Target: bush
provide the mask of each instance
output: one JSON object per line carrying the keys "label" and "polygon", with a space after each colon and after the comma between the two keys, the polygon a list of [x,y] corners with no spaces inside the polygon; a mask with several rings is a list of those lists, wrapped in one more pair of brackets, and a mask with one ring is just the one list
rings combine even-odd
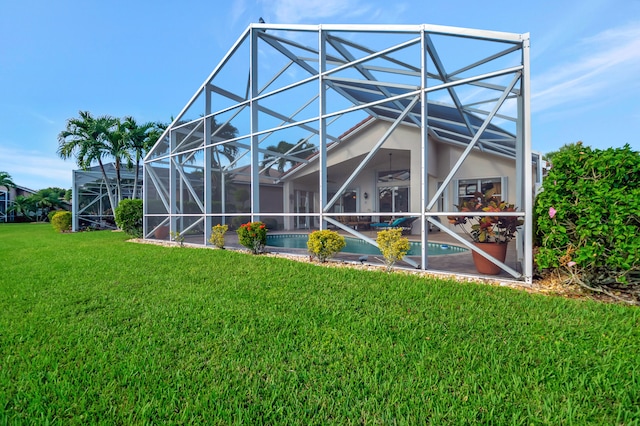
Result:
{"label": "bush", "polygon": [[309,234],[307,245],[309,252],[313,255],[321,262],[325,262],[326,260],[342,250],[346,245],[344,237],[340,235],[335,231],[329,230],[318,230],[320,231],[315,231]]}
{"label": "bush", "polygon": [[410,244],[408,239],[402,236],[402,229],[398,228],[394,228],[385,230],[378,232],[376,241],[385,260],[387,271],[390,271],[393,266],[396,262],[401,261],[410,249]]}
{"label": "bush", "polygon": [[602,291],[612,287],[625,287],[631,284],[640,284],[640,212],[638,206],[640,195],[640,153],[632,151],[628,145],[622,148],[594,149],[577,143],[568,146],[553,157],[553,165],[543,184],[543,190],[536,199],[535,213],[537,218],[536,237],[540,243],[535,258],[537,266],[542,270],[560,272],[574,281],[590,289]]}
{"label": "bush", "polygon": [[240,244],[249,249],[254,254],[262,253],[266,244],[267,229],[264,223],[258,221],[254,222],[248,222],[242,225],[236,230]]}
{"label": "bush", "polygon": [[53,216],[57,213],[61,211],[62,210],[51,210],[47,215],[48,220],[51,224]]}
{"label": "bush", "polygon": [[116,225],[126,233],[134,238],[138,238],[142,237],[143,231],[143,203],[141,199],[123,199],[115,210],[115,217]]}
{"label": "bush", "polygon": [[58,211],[51,217],[51,223],[54,229],[60,232],[67,232],[71,230],[72,226],[72,213],[68,211]]}
{"label": "bush", "polygon": [[225,234],[228,229],[227,225],[218,224],[212,227],[211,234],[211,238],[210,236],[209,242],[218,248],[224,249],[225,239]]}
{"label": "bush", "polygon": [[170,234],[171,240],[180,244],[181,247],[184,247],[184,239],[185,239],[184,235],[177,231],[171,231]]}

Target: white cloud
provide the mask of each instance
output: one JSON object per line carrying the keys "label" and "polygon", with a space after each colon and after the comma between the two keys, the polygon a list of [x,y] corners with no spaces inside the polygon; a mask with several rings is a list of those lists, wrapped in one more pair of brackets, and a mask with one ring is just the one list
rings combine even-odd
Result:
{"label": "white cloud", "polygon": [[50,125],[55,125],[56,121],[50,118],[35,111],[28,110],[27,113],[36,118],[40,120],[44,123]]}
{"label": "white cloud", "polygon": [[24,150],[0,146],[0,157],[2,160],[0,170],[5,171],[11,175],[14,182],[18,185],[37,190],[49,187],[54,187],[71,188],[71,171],[77,167],[73,161],[64,161],[60,159],[53,154],[48,155],[44,153],[36,151]]}
{"label": "white cloud", "polygon": [[569,0],[558,5],[561,15],[563,11],[570,12],[571,19],[565,19],[549,20],[549,24],[555,24],[534,36],[534,49],[532,49],[532,59],[536,58],[560,43],[565,44],[569,41],[573,42],[576,35],[585,31],[591,26],[600,21],[602,15],[606,14],[607,10],[611,8],[611,0],[591,0],[587,2],[580,0]]}
{"label": "white cloud", "polygon": [[[238,22],[246,15],[247,11],[247,6],[245,0],[236,0],[232,2],[230,14],[231,14],[231,27],[235,27]],[[256,21],[257,23],[257,18]]]}
{"label": "white cloud", "polygon": [[309,0],[305,1],[295,0],[284,0],[266,1],[262,0],[266,14],[269,18],[277,23],[286,23],[293,24],[308,21],[319,23],[331,17],[350,18],[369,15],[376,14],[367,4],[358,0]]}
{"label": "white cloud", "polygon": [[625,94],[629,86],[634,86],[638,84],[637,76],[640,71],[640,23],[634,23],[629,25],[604,31],[579,43],[577,57],[559,65],[532,79],[532,106],[534,111],[540,111],[564,104],[575,102],[583,102],[592,98],[612,97],[618,94]]}

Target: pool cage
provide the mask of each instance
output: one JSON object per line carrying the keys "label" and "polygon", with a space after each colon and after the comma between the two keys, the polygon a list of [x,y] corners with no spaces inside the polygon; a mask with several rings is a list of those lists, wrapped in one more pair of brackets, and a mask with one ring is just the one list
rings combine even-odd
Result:
{"label": "pool cage", "polygon": [[0,222],[7,222],[11,221],[13,215],[9,210],[10,206],[9,195],[9,191],[7,190],[0,189]]}
{"label": "pool cage", "polygon": [[[517,265],[509,265],[493,260],[510,276],[530,283],[532,276],[532,199],[535,169],[530,140],[529,99],[529,35],[427,25],[287,25],[250,24],[147,155],[144,166],[145,238],[167,239],[170,231],[181,233],[190,242],[207,245],[213,224],[224,223],[232,229],[249,220],[263,220],[271,231],[301,232],[332,227],[375,246],[369,225],[405,216],[417,217],[410,232],[427,247],[430,229],[436,229],[472,250],[479,251],[447,224],[447,215],[456,214],[455,205],[467,191],[494,184],[520,211],[506,215],[519,216],[525,220],[513,249],[517,251]],[[429,257],[425,248],[418,260],[407,261],[416,268],[429,269]]]}
{"label": "pool cage", "polygon": [[[74,232],[84,230],[88,228],[97,229],[117,229],[115,221],[112,203],[117,207],[118,199],[118,191],[116,181],[116,171],[113,163],[104,164],[104,175],[99,166],[92,167],[85,170],[73,170],[72,175],[72,228]],[[142,187],[143,168],[139,167],[137,183],[135,169],[130,169],[123,167],[120,172],[121,188],[121,199],[130,198],[142,198]]]}

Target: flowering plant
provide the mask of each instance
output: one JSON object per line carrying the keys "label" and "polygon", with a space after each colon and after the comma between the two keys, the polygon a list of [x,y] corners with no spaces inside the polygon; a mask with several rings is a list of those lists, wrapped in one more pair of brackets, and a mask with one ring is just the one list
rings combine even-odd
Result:
{"label": "flowering plant", "polygon": [[267,229],[264,223],[258,221],[254,222],[248,222],[242,225],[236,230],[240,244],[252,251],[253,254],[258,254],[263,252],[266,241]]}
{"label": "flowering plant", "polygon": [[[517,231],[517,227],[525,223],[521,219],[515,216],[448,216],[449,224],[460,225],[465,233],[469,235],[473,242],[486,243],[507,243],[514,238]],[[501,200],[493,195],[495,191],[492,189],[483,194],[480,192],[476,192],[473,198],[464,201],[459,205],[456,206],[460,212],[485,212],[489,213],[494,212],[499,213],[516,212],[517,208],[513,205]],[[471,223],[470,231],[464,226],[467,222]]]}
{"label": "flowering plant", "polygon": [[225,234],[228,229],[228,225],[216,224],[218,225],[213,226],[211,232],[211,236],[209,240],[213,245],[221,249],[224,249],[225,239]]}

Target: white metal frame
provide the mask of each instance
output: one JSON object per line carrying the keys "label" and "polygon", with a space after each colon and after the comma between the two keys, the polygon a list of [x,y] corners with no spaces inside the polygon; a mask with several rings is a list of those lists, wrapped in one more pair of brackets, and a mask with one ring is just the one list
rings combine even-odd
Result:
{"label": "white metal frame", "polygon": [[[226,217],[224,197],[222,214],[212,214],[211,173],[220,173],[223,178],[242,163],[249,165],[251,180],[251,218],[257,220],[261,217],[260,184],[264,171],[274,164],[260,164],[260,155],[269,152],[261,143],[277,132],[293,129],[305,131],[317,141],[315,157],[299,157],[291,151],[279,155],[289,159],[295,158],[301,164],[317,161],[319,171],[318,194],[320,210],[309,215],[315,217],[322,228],[331,224],[374,245],[376,241],[338,221],[330,210],[344,189],[349,187],[400,124],[421,128],[420,208],[408,213],[422,218],[422,260],[416,267],[428,269],[427,243],[429,227],[437,227],[467,247],[490,259],[513,277],[530,283],[532,279],[532,222],[533,194],[530,107],[529,35],[430,25],[307,25],[253,24],[248,27],[172,123],[145,159],[145,195],[151,187],[166,208],[167,214],[145,212],[145,236],[151,238],[155,229],[169,222],[172,231],[184,232],[204,222],[204,245],[208,241],[212,217]],[[505,215],[523,217],[521,265],[518,271],[484,253],[441,223],[435,216],[456,215],[453,211],[434,211],[440,196],[445,192],[466,159],[476,150],[513,159],[516,166],[517,205],[523,210]],[[389,129],[329,200],[327,161],[332,148],[341,142],[339,136],[332,131],[334,123],[354,112],[391,122]],[[431,139],[464,148],[463,153],[435,192],[429,194],[428,145]],[[289,116],[268,105],[273,96],[305,88],[314,83],[318,89]],[[238,56],[246,63],[246,74],[249,78],[243,91],[222,86],[216,80]],[[445,48],[437,46],[443,44],[480,42],[493,48],[486,56],[474,57],[473,52],[454,51],[456,61],[451,65]],[[246,129],[235,139],[221,139],[211,124],[214,117],[226,117],[219,124],[235,123],[245,114]],[[225,144],[245,150],[243,154],[227,165],[212,169],[214,151]],[[367,36],[399,36],[403,40],[379,49],[368,45]],[[185,166],[197,160],[204,180],[202,189],[193,186]],[[284,64],[274,70],[269,67],[270,58],[262,58],[260,46],[267,46]],[[185,197],[194,200],[201,212],[185,214],[182,204]],[[294,69],[301,74],[297,79],[278,88],[273,83],[292,73]],[[162,163],[168,164],[168,185],[153,167]],[[340,95],[350,106],[333,107],[329,95]],[[315,33],[315,42],[306,44],[298,40]],[[316,105],[317,113],[311,116],[303,114],[310,105]],[[515,131],[504,130],[500,123],[515,123]],[[291,217],[295,212],[284,211],[270,216]],[[271,127],[264,124],[272,119],[280,123]],[[192,223],[187,226],[180,222],[190,216]],[[441,95],[449,100],[444,103],[437,100]],[[457,64],[467,53],[470,59]],[[189,118],[194,111],[201,114]]]}
{"label": "white metal frame", "polygon": [[0,194],[5,196],[0,201],[3,205],[3,209],[0,212],[0,221],[5,223],[8,222],[9,216],[8,210],[10,206],[9,198],[10,192],[4,190],[0,190]]}
{"label": "white metal frame", "polygon": [[[115,183],[116,174],[112,164],[104,164],[107,176],[107,182],[97,166],[87,170],[73,170],[72,175],[72,232],[81,231],[81,222],[85,223],[92,227],[100,229],[115,229],[113,212],[109,212],[110,207],[108,191],[111,191],[115,199],[116,194]],[[135,177],[133,171],[124,168],[121,172],[121,182],[123,198],[131,198],[133,190]],[[141,190],[143,183],[139,181],[136,193]],[[142,171],[139,177],[141,181],[143,177]]]}

